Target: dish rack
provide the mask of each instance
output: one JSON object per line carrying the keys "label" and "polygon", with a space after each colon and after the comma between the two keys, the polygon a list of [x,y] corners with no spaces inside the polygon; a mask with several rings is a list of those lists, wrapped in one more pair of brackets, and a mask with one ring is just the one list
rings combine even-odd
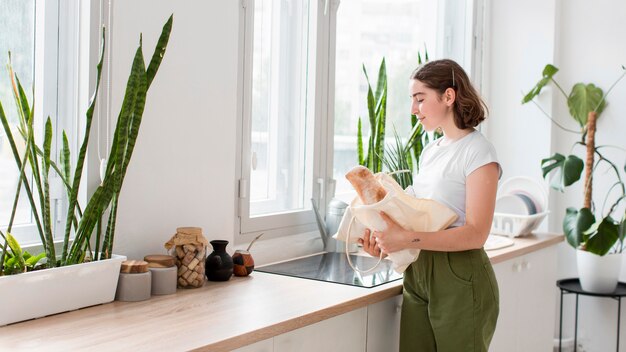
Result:
{"label": "dish rack", "polygon": [[530,233],[538,227],[549,212],[547,211],[541,213],[530,215],[519,215],[500,213],[494,213],[494,215],[491,230],[491,234],[502,235],[510,237],[516,237],[528,234]]}

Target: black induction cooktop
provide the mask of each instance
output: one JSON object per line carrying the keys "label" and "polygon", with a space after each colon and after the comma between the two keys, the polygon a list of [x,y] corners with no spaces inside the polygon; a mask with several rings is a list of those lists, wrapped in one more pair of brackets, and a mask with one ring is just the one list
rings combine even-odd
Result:
{"label": "black induction cooktop", "polygon": [[[349,285],[370,288],[389,282],[401,279],[402,275],[394,271],[391,262],[383,259],[376,269],[371,272],[363,274],[357,272],[349,266],[345,253],[329,252],[260,267],[255,269],[256,271],[282,275]],[[366,270],[374,266],[377,262],[378,258],[364,256],[350,255],[351,260],[354,265],[361,270]]]}

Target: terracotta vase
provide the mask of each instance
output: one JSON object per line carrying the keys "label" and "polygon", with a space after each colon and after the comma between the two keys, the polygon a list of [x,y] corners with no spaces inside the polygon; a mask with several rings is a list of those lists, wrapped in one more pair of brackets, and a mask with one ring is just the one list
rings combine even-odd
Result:
{"label": "terracotta vase", "polygon": [[234,264],[234,275],[237,276],[243,277],[247,276],[253,272],[254,266],[254,261],[251,255],[248,251],[242,250],[236,250],[232,257]]}
{"label": "terracotta vase", "polygon": [[207,279],[211,281],[226,281],[230,279],[233,273],[233,268],[234,266],[232,257],[226,252],[226,246],[228,245],[228,241],[224,240],[214,240],[209,242],[213,246],[213,251],[207,258],[205,267]]}

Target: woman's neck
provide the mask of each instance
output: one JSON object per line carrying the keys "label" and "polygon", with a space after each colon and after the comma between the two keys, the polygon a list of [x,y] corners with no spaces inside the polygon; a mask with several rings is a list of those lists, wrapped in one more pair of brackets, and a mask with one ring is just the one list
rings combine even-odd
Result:
{"label": "woman's neck", "polygon": [[439,146],[443,146],[451,144],[461,139],[476,130],[474,128],[462,129],[454,128],[452,129],[442,129],[443,133],[442,140],[438,144]]}

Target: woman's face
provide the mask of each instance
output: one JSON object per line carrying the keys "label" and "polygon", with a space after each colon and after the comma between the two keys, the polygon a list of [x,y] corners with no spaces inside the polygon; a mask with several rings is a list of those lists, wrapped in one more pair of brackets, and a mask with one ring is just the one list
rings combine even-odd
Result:
{"label": "woman's face", "polygon": [[410,80],[409,90],[412,101],[411,108],[411,114],[416,115],[423,127],[427,131],[432,131],[439,127],[443,127],[448,121],[452,122],[451,116],[452,112],[451,107],[454,101],[454,97],[450,97],[447,92],[441,95],[435,90],[426,86],[425,84],[418,80]]}

